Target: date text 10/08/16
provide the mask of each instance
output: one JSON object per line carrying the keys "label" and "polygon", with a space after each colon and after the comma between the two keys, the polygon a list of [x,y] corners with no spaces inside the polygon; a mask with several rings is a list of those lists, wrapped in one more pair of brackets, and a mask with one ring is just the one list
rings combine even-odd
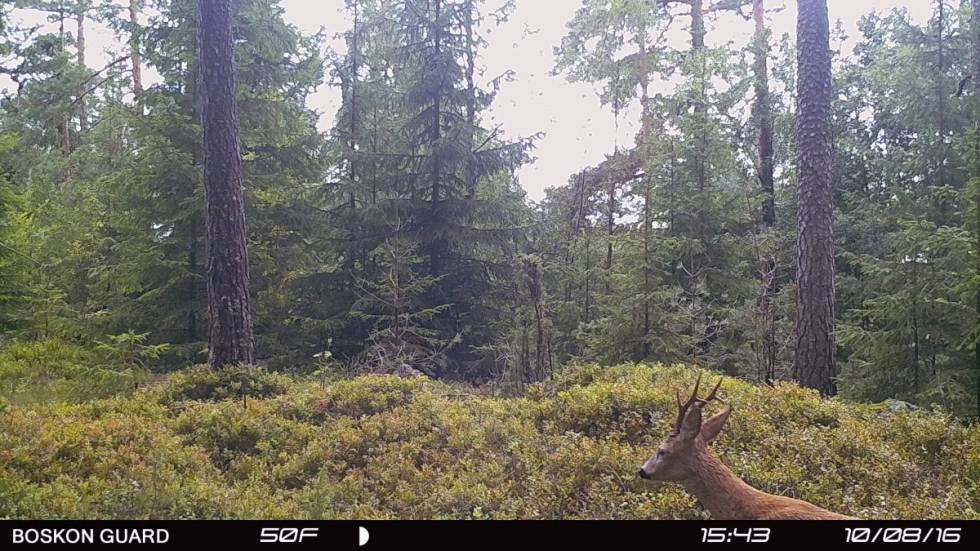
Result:
{"label": "date text 10/08/16", "polygon": [[853,528],[847,527],[845,531],[846,543],[923,543],[927,542],[944,543],[959,543],[961,536],[961,528],[957,527],[944,528],[940,527],[934,527],[926,529],[918,527],[880,527],[876,528],[860,527]]}

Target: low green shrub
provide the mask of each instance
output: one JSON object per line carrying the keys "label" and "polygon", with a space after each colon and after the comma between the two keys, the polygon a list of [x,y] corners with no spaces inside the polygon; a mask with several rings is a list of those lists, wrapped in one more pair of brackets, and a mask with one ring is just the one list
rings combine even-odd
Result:
{"label": "low green shrub", "polygon": [[377,414],[406,404],[411,401],[417,392],[422,389],[423,378],[406,378],[377,375],[365,375],[355,380],[344,380],[336,382],[327,389],[317,406],[324,414],[357,417]]}
{"label": "low green shrub", "polygon": [[[698,370],[681,366],[624,365],[607,368],[579,366],[528,390],[526,397],[504,398],[480,395],[441,382],[374,375],[325,383],[317,379],[291,379],[260,372],[243,387],[231,386],[243,376],[194,368],[134,395],[80,404],[9,405],[0,419],[0,518],[396,518],[509,519],[520,518],[681,519],[704,518],[708,515],[679,485],[641,481],[635,474],[638,465],[650,455],[673,421],[675,388],[690,389]],[[895,411],[825,399],[789,383],[766,388],[728,379],[721,392],[734,409],[731,421],[714,446],[725,462],[748,482],[768,492],[794,496],[862,518],[980,518],[980,428],[965,426],[938,411]],[[240,388],[246,388],[250,399],[243,403]]]}
{"label": "low green shrub", "polygon": [[225,367],[219,370],[210,369],[207,365],[196,365],[175,374],[171,377],[164,400],[171,402],[187,400],[214,401],[229,399],[262,398],[273,396],[284,392],[289,383],[288,377],[275,373],[268,372],[261,367],[243,365]]}
{"label": "low green shrub", "polygon": [[0,518],[208,518],[221,516],[221,503],[229,498],[221,483],[221,472],[212,466],[204,450],[184,444],[167,426],[163,408],[134,406],[134,400],[117,399],[98,402],[93,405],[36,405],[29,409],[13,407],[0,416],[0,496]]}

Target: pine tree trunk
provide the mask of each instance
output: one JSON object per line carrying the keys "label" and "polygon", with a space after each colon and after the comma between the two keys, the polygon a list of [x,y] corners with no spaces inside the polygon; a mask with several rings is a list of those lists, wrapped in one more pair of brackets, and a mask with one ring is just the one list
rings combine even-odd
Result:
{"label": "pine tree trunk", "polygon": [[475,8],[471,0],[467,0],[465,7],[466,65],[467,97],[466,109],[467,127],[468,156],[466,164],[466,177],[467,197],[471,199],[475,197],[476,191],[476,177],[474,153],[475,140],[474,135],[476,124],[476,88],[474,79],[475,67],[476,45],[474,39],[474,29],[473,12]]}
{"label": "pine tree trunk", "polygon": [[[696,238],[702,243],[706,242],[706,216],[704,200],[708,182],[707,165],[707,74],[705,44],[706,29],[704,19],[704,0],[686,0],[690,8],[691,25],[690,29],[691,41],[691,54],[698,63],[699,95],[693,99],[696,137],[697,143],[692,149],[690,164],[692,166],[694,183],[701,200],[694,203],[693,212]],[[689,355],[700,355],[706,352],[708,340],[705,334],[697,335],[696,321],[699,315],[705,314],[707,322],[711,323],[706,310],[698,312],[698,290],[701,276],[701,256],[691,252],[688,257],[681,276],[681,286],[687,305],[693,311],[688,326],[688,332],[692,342],[699,341],[705,343],[705,348],[693,347],[689,350]]]}
{"label": "pine tree trunk", "polygon": [[[700,68],[700,95],[697,99],[694,108],[700,135],[700,142],[696,150],[696,165],[698,190],[703,192],[707,185],[707,96],[707,82],[708,78],[706,65],[705,40],[706,33],[702,0],[691,0],[691,11],[692,25],[691,29],[692,41],[692,54],[699,56]],[[698,205],[698,226],[704,228],[703,205]]]}
{"label": "pine tree trunk", "polygon": [[832,226],[832,142],[831,111],[832,85],[827,0],[798,0],[797,34],[798,38],[797,149],[798,179],[798,235],[796,341],[794,376],[802,386],[818,389],[825,394],[835,393],[834,277],[835,273]]}
{"label": "pine tree trunk", "polygon": [[691,26],[692,50],[698,52],[704,49],[706,31],[704,21],[704,17],[703,0],[690,0],[691,12]]}
{"label": "pine tree trunk", "polygon": [[758,125],[759,179],[763,197],[763,204],[761,221],[764,228],[768,229],[775,226],[774,175],[773,125],[770,104],[770,94],[768,82],[768,56],[769,50],[764,19],[764,0],[753,0],[753,18],[755,22],[755,61],[754,66],[756,99],[755,103],[756,117]]}
{"label": "pine tree trunk", "polygon": [[129,19],[131,27],[131,70],[133,85],[133,93],[138,103],[143,89],[141,71],[141,63],[140,44],[138,32],[138,16],[139,8],[138,4],[139,0],[130,0],[129,7]]}
{"label": "pine tree trunk", "polygon": [[[70,111],[66,111],[60,118],[58,125],[58,131],[61,139],[63,152],[66,156],[72,154],[71,127],[71,115]],[[59,33],[59,50],[62,55],[65,51],[65,10],[62,2],[58,9]],[[67,170],[66,182],[71,180],[71,167],[69,163]]]}
{"label": "pine tree trunk", "polygon": [[[642,358],[645,359],[649,357],[651,350],[649,339],[651,323],[651,308],[650,297],[652,293],[651,284],[651,261],[650,257],[652,233],[651,208],[652,178],[644,174],[643,229],[643,245],[644,249],[643,264],[644,281],[643,324],[643,335],[641,353]],[[650,121],[649,90],[649,76],[645,70],[640,74],[641,104],[641,130],[639,135],[643,137],[642,148],[642,153],[645,158],[650,156],[649,142],[652,137],[649,125]],[[639,52],[645,63],[648,54],[646,44],[646,29],[644,28],[640,31]]]}
{"label": "pine tree trunk", "polygon": [[650,297],[652,293],[651,279],[651,257],[650,259],[652,232],[651,209],[652,178],[644,177],[644,199],[643,214],[644,218],[643,231],[644,253],[643,262],[644,282],[643,327],[642,352],[642,359],[649,358],[651,351],[650,341],[651,317],[651,306]]}
{"label": "pine tree trunk", "polygon": [[201,77],[201,93],[204,139],[204,182],[205,186],[209,328],[209,365],[214,368],[241,363],[254,364],[254,341],[249,293],[249,270],[246,243],[246,233],[234,67],[231,0],[199,0],[199,38]]}
{"label": "pine tree trunk", "polygon": [[585,301],[584,308],[585,320],[586,322],[591,321],[591,291],[590,287],[591,265],[591,227],[587,221],[584,229],[585,235]]}
{"label": "pine tree trunk", "polygon": [[613,257],[613,239],[615,231],[615,215],[616,184],[615,177],[610,177],[607,194],[608,202],[607,206],[608,210],[607,225],[607,251],[604,269],[606,278],[605,285],[605,291],[607,295],[611,294],[612,269]]}
{"label": "pine tree trunk", "polygon": [[131,29],[130,48],[132,87],[137,114],[142,115],[143,113],[142,95],[143,89],[141,69],[141,61],[138,14],[139,12],[139,0],[130,0],[129,5],[129,21]]}
{"label": "pine tree trunk", "polygon": [[[77,32],[76,37],[77,63],[80,68],[84,69],[86,66],[86,48],[85,25],[85,5],[80,5],[76,17]],[[88,114],[85,100],[82,94],[87,91],[83,89],[79,89],[79,95],[77,108],[78,112],[80,133],[86,132],[88,127],[87,124]]]}
{"label": "pine tree trunk", "polygon": [[[441,114],[442,108],[442,97],[443,91],[440,85],[433,93],[432,128],[432,142],[435,149],[432,170],[431,199],[432,203],[430,212],[434,222],[440,219],[441,183],[442,170],[441,161],[441,152],[437,146],[442,138],[441,128],[442,122]],[[432,276],[437,277],[444,275],[442,265],[443,240],[442,236],[435,236],[430,246],[430,272]],[[436,58],[440,57],[442,48],[441,33],[442,29],[438,28],[434,33],[434,49]],[[441,19],[442,0],[435,0],[435,21],[438,26]]]}
{"label": "pine tree trunk", "polygon": [[350,103],[349,146],[351,157],[349,161],[349,174],[351,190],[349,194],[349,207],[352,211],[356,209],[356,198],[357,164],[356,160],[357,150],[357,92],[358,66],[358,37],[359,9],[358,2],[354,0],[353,5],[353,20],[352,41],[350,57],[351,61],[350,88]]}
{"label": "pine tree trunk", "polygon": [[[972,9],[973,54],[972,59],[972,79],[974,87],[973,102],[976,110],[980,112],[980,0],[973,0]],[[976,248],[977,252],[977,260],[976,273],[980,274],[980,184],[976,188],[975,205],[977,236]],[[975,350],[976,390],[976,404],[978,417],[980,417],[980,338],[974,346]],[[980,118],[975,123],[975,150],[977,158],[974,168],[974,178],[980,179]],[[980,289],[978,287],[976,297],[976,308],[977,318],[980,319]]]}
{"label": "pine tree trunk", "polygon": [[[937,11],[937,73],[935,77],[935,83],[937,87],[937,110],[938,118],[937,122],[941,151],[941,157],[938,161],[938,170],[939,187],[945,190],[947,184],[946,169],[948,150],[945,144],[948,131],[946,99],[947,92],[945,51],[944,32],[946,23],[945,0],[938,0]],[[942,226],[946,225],[946,215],[947,207],[943,192],[936,195],[937,225]]]}
{"label": "pine tree trunk", "polygon": [[[758,177],[763,198],[761,221],[763,231],[767,233],[771,231],[775,223],[773,125],[771,113],[768,79],[768,39],[765,24],[765,13],[764,0],[753,0],[753,17],[755,25],[754,47],[755,99],[754,111],[758,129]],[[762,320],[762,340],[760,344],[762,365],[760,370],[766,382],[775,379],[775,322],[772,304],[772,299],[775,293],[776,271],[776,263],[773,253],[768,253],[760,262],[761,294],[759,308]]]}

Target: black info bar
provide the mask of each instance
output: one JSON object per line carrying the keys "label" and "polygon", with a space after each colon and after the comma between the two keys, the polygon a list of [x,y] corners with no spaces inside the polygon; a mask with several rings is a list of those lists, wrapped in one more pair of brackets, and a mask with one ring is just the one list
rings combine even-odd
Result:
{"label": "black info bar", "polygon": [[9,520],[0,522],[0,547],[7,549],[44,546],[183,548],[202,545],[286,547],[313,546],[328,549],[460,549],[476,545],[506,545],[526,549],[535,546],[567,545],[572,547],[625,548],[646,541],[721,548],[810,545],[909,547],[941,546],[978,548],[980,521],[780,521],[776,522],[702,521],[604,521],[600,520],[544,521],[270,521],[253,520],[135,521],[39,521]]}

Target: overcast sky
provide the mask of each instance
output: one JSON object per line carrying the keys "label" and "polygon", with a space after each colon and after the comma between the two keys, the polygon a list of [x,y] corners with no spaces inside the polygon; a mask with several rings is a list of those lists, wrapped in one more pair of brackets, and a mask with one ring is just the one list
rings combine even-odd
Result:
{"label": "overcast sky", "polygon": [[[513,137],[545,132],[534,153],[537,160],[519,171],[520,181],[532,200],[542,199],[545,188],[564,184],[572,173],[601,161],[616,145],[629,146],[636,131],[637,108],[621,113],[618,129],[611,110],[600,105],[596,91],[590,84],[568,82],[561,76],[552,76],[554,61],[553,49],[560,43],[567,23],[583,0],[517,0],[516,10],[505,24],[488,30],[485,37],[489,43],[481,60],[487,79],[512,69],[515,73],[514,80],[503,84],[495,104],[483,122],[488,125],[502,124],[506,135]],[[349,19],[342,13],[343,0],[281,0],[287,19],[305,32],[314,32],[323,27],[331,38],[328,45],[340,50],[343,44],[333,36],[349,27]],[[928,19],[932,2],[928,0],[828,0],[831,21],[840,20],[852,40],[844,47],[850,49],[857,34],[856,22],[865,13],[904,5],[919,23]],[[719,21],[708,20],[708,45],[728,43],[745,44],[751,32],[751,23],[728,15]],[[796,1],[792,0],[766,0],[767,8],[778,9],[769,14],[768,23],[776,37],[786,33],[795,34]],[[103,29],[87,29],[88,63],[99,68],[107,61],[106,48],[119,49],[111,34]],[[320,127],[325,130],[331,125],[339,102],[339,90],[324,84],[310,99],[310,106],[321,112]],[[684,48],[688,36],[680,30],[669,39],[679,48]],[[500,0],[488,0],[488,7],[494,7]],[[32,18],[30,13],[18,13],[20,18]],[[9,82],[0,81],[0,88],[9,88]],[[147,80],[152,81],[152,71],[148,71]]]}

